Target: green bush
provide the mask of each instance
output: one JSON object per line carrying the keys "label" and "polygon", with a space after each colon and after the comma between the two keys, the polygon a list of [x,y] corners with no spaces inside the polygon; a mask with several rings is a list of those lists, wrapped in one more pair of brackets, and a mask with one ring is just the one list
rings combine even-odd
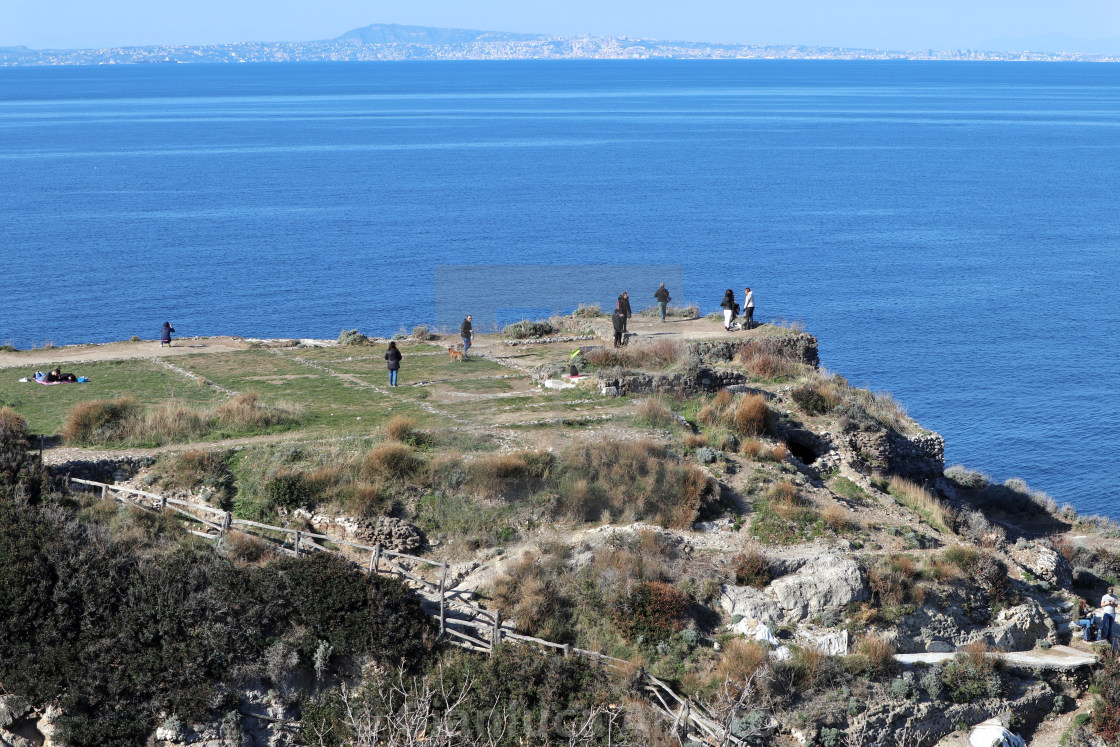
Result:
{"label": "green bush", "polygon": [[684,593],[667,583],[655,581],[637,584],[628,595],[618,599],[615,610],[615,624],[623,634],[633,641],[640,639],[648,646],[665,640],[674,633],[682,629],[684,624],[684,614],[689,604],[688,597]]}
{"label": "green bush", "polygon": [[263,485],[265,496],[270,504],[286,508],[293,509],[308,505],[312,500],[311,488],[304,473],[295,471],[289,472],[280,472],[267,479]]}
{"label": "green bush", "polygon": [[535,321],[523,320],[516,323],[508,325],[502,329],[502,335],[505,337],[515,339],[537,338],[544,337],[552,333],[554,330],[551,324],[546,321]]}
{"label": "green bush", "polygon": [[59,509],[0,502],[0,665],[6,690],[36,703],[58,702],[65,714],[59,721],[60,736],[69,744],[137,744],[153,731],[161,714],[174,713],[187,722],[212,715],[209,708],[223,700],[220,683],[235,669],[257,666],[270,645],[283,641],[299,653],[301,666],[309,669],[321,641],[327,641],[339,657],[365,654],[387,666],[420,663],[432,648],[431,624],[404,585],[384,578],[369,579],[343,561],[322,554],[305,560],[282,559],[243,571],[202,543],[184,539],[171,522],[154,523],[147,532],[114,537],[105,527],[88,525]]}
{"label": "green bush", "polygon": [[797,405],[808,414],[815,415],[823,414],[832,410],[833,403],[826,399],[816,387],[805,385],[795,388],[791,393],[791,395]]}
{"label": "green bush", "polygon": [[43,472],[35,457],[28,451],[29,437],[26,421],[12,409],[4,407],[0,409],[0,500],[20,495],[26,500],[37,501],[44,481]]}
{"label": "green bush", "polygon": [[348,330],[342,329],[336,342],[340,345],[369,345],[370,341],[368,337],[355,329]]}

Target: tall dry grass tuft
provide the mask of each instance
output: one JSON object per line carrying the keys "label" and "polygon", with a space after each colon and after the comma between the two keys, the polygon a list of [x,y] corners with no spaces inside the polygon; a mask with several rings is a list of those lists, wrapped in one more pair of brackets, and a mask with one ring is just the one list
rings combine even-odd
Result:
{"label": "tall dry grass tuft", "polygon": [[362,464],[362,471],[366,476],[402,479],[412,476],[421,469],[423,463],[410,446],[401,443],[387,442],[372,447],[366,455]]}
{"label": "tall dry grass tuft", "polygon": [[118,443],[153,444],[194,439],[219,430],[248,431],[294,424],[299,420],[299,409],[287,405],[269,406],[262,403],[257,394],[248,391],[217,406],[197,409],[173,400],[154,407],[143,408],[135,399],[124,397],[111,400],[94,400],[77,404],[71,410],[63,429],[63,435],[68,443],[99,444]]}
{"label": "tall dry grass tuft", "polygon": [[670,408],[666,406],[662,399],[655,397],[649,397],[639,404],[636,411],[636,416],[639,422],[654,428],[665,428],[673,425],[676,421]]}
{"label": "tall dry grass tuft", "polygon": [[822,511],[821,516],[825,524],[833,531],[838,534],[842,534],[850,530],[855,526],[850,514],[847,509],[837,504],[831,504]]}
{"label": "tall dry grass tuft", "polygon": [[140,410],[140,403],[132,397],[122,397],[110,400],[93,400],[76,404],[70,411],[62,430],[63,438],[69,443],[106,443],[123,439],[126,432],[127,424]]}
{"label": "tall dry grass tuft", "polygon": [[416,425],[415,420],[409,417],[397,415],[390,419],[383,428],[386,437],[394,441],[405,443],[410,443],[414,440],[416,432]]}
{"label": "tall dry grass tuft", "polygon": [[617,367],[656,370],[665,370],[675,366],[687,357],[687,346],[677,340],[657,339],[646,343],[616,349],[604,348],[597,348],[585,354],[589,364],[597,368]]}
{"label": "tall dry grass tuft", "polygon": [[869,634],[860,639],[856,646],[856,668],[865,673],[873,679],[882,679],[891,675],[897,670],[898,664],[893,657],[895,652],[894,646],[884,638],[874,634]]}
{"label": "tall dry grass tuft", "polygon": [[904,478],[894,477],[889,484],[889,491],[899,503],[909,508],[919,515],[930,526],[944,533],[952,533],[956,525],[956,517],[953,510],[920,485]]}
{"label": "tall dry grass tuft", "polygon": [[759,394],[741,395],[729,410],[731,427],[741,436],[757,436],[765,434],[771,426],[771,413],[764,395]]}
{"label": "tall dry grass tuft", "polygon": [[736,584],[753,586],[757,588],[763,588],[769,584],[773,577],[770,558],[759,548],[752,543],[742,552],[734,558],[733,563]]}
{"label": "tall dry grass tuft", "polygon": [[467,486],[477,494],[484,497],[494,497],[510,492],[523,490],[533,482],[548,478],[556,459],[551,454],[543,451],[523,450],[509,453],[484,455],[467,464]]}

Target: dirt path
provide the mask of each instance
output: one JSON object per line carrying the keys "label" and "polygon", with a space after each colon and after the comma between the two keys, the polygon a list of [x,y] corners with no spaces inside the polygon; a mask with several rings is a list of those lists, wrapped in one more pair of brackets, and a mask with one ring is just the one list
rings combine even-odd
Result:
{"label": "dirt path", "polygon": [[201,353],[223,353],[249,349],[253,341],[234,337],[212,337],[208,338],[183,338],[175,340],[170,348],[153,341],[127,342],[59,347],[15,352],[0,352],[0,368],[19,368],[30,369],[43,368],[52,365],[162,357],[171,357]]}

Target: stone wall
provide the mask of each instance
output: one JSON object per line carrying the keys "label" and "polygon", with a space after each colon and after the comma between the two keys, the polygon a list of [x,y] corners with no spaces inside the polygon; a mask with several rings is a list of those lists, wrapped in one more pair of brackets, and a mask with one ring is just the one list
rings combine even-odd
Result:
{"label": "stone wall", "polygon": [[734,371],[720,371],[703,368],[695,372],[656,373],[626,372],[607,378],[599,377],[597,382],[602,393],[610,396],[619,395],[660,393],[667,394],[693,394],[715,391],[724,387],[743,384],[747,380],[744,374]]}
{"label": "stone wall", "polygon": [[819,367],[818,343],[815,337],[806,333],[799,333],[784,337],[767,337],[743,339],[697,341],[689,344],[689,351],[700,359],[703,364],[714,365],[730,362],[741,353],[754,351],[788,358],[815,367]]}
{"label": "stone wall", "polygon": [[937,433],[925,433],[913,436],[908,436],[891,431],[858,431],[842,435],[842,450],[847,452],[845,461],[858,471],[865,473],[878,472],[884,474],[900,476],[918,480],[939,478],[944,471],[944,439]]}

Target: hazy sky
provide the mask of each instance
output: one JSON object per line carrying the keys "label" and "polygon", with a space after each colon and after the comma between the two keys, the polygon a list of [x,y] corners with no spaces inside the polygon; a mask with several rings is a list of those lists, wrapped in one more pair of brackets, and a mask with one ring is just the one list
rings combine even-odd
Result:
{"label": "hazy sky", "polygon": [[1120,36],[1120,2],[1113,0],[825,0],[153,0],[0,0],[0,46],[19,45],[57,48],[248,41],[310,40],[334,37],[350,29],[378,22],[556,34],[630,35],[648,38],[767,44],[800,44],[901,49],[934,48],[989,48],[990,42],[1031,38],[1114,39]]}

